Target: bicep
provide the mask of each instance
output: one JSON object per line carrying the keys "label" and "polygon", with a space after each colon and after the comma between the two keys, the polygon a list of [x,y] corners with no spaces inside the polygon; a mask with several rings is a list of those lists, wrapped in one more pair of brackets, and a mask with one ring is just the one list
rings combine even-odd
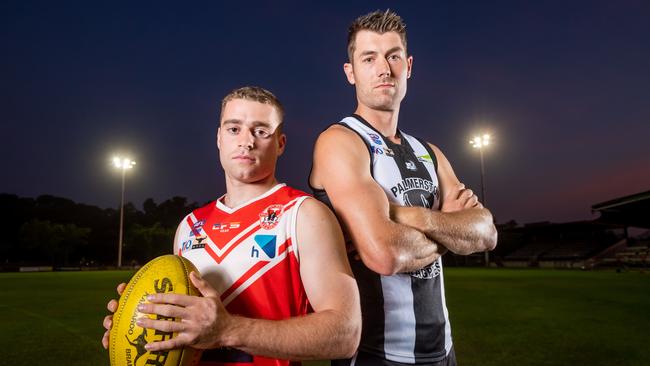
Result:
{"label": "bicep", "polygon": [[446,195],[453,191],[457,191],[453,187],[457,187],[461,184],[454,171],[450,163],[446,157],[439,148],[434,145],[430,144],[429,145],[434,152],[436,156],[438,163],[438,168],[437,172],[439,183],[439,187],[441,192],[441,196],[444,201]]}
{"label": "bicep", "polygon": [[370,175],[370,158],[367,150],[358,137],[351,135],[352,132],[335,131],[317,142],[315,150],[314,169],[317,170],[320,182],[327,194],[341,222],[359,250],[363,253],[365,245],[372,245],[373,239],[385,236],[383,231],[390,230],[391,222],[389,214],[389,201],[384,191]]}
{"label": "bicep", "polygon": [[348,262],[341,230],[336,219],[331,211],[321,203],[313,199],[308,199],[300,206],[297,222],[296,244],[299,248],[300,258],[300,271],[303,285],[311,305],[316,312],[326,310],[335,310],[347,313],[354,312],[354,308],[358,306],[358,290]]}

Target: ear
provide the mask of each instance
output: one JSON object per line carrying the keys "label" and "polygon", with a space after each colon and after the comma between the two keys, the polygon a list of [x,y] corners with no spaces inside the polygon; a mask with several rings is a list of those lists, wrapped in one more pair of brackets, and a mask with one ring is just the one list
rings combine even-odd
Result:
{"label": "ear", "polygon": [[219,150],[220,148],[220,141],[221,137],[220,130],[221,132],[220,126],[217,131],[216,138],[217,146]]}
{"label": "ear", "polygon": [[345,63],[343,66],[344,72],[346,75],[348,81],[351,85],[355,85],[354,71],[353,66],[351,63]]}
{"label": "ear", "polygon": [[278,139],[278,156],[282,155],[285,149],[286,145],[286,136],[285,134],[281,134]]}
{"label": "ear", "polygon": [[409,56],[407,59],[407,78],[410,78],[411,76],[413,60],[413,56]]}

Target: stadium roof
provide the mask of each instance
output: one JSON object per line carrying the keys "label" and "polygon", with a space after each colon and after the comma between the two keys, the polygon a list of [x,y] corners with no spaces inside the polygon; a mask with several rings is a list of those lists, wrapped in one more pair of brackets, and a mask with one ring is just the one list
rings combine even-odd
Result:
{"label": "stadium roof", "polygon": [[596,220],[598,221],[610,224],[646,228],[650,228],[650,191],[646,191],[635,194],[614,199],[593,205],[592,210],[600,213],[600,217]]}

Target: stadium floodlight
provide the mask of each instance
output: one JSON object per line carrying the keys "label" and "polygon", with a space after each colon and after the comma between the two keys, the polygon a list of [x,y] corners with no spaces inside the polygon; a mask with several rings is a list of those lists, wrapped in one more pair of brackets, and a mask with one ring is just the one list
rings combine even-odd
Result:
{"label": "stadium floodlight", "polygon": [[125,177],[126,171],[132,169],[137,163],[129,158],[122,158],[115,156],[112,161],[114,167],[120,169],[122,174],[121,198],[120,209],[120,224],[119,228],[118,251],[118,258],[117,267],[120,268],[122,264],[122,257],[123,235],[124,204],[125,188]]}
{"label": "stadium floodlight", "polygon": [[[481,201],[484,206],[486,206],[486,191],[484,181],[485,171],[483,150],[490,144],[491,138],[490,134],[484,133],[485,134],[474,136],[470,143],[474,148],[479,150],[480,156],[481,190]],[[489,255],[487,249],[485,252],[485,263],[486,267],[489,266]]]}

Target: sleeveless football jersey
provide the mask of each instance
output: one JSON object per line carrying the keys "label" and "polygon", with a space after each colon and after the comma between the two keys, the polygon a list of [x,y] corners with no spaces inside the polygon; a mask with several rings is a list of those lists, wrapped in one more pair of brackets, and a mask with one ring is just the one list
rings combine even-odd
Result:
{"label": "sleeveless football jersey", "polygon": [[[305,193],[279,184],[262,195],[235,208],[226,207],[220,199],[194,211],[185,217],[179,226],[176,242],[177,253],[190,260],[197,268],[203,277],[220,293],[223,304],[230,313],[252,318],[279,320],[306,314],[309,308],[308,300],[301,282],[298,247],[296,241],[296,220],[299,206],[309,196]],[[256,356],[232,349],[219,349],[205,351],[200,365],[297,365],[301,364]]]}
{"label": "sleeveless football jersey", "polygon": [[[430,363],[443,359],[452,347],[450,326],[445,302],[444,283],[441,258],[417,271],[389,276],[382,276],[367,268],[361,260],[355,259],[355,251],[348,256],[360,290],[363,326],[359,350],[390,361],[409,364]],[[370,170],[374,179],[383,189],[391,203],[406,206],[419,206],[439,210],[440,196],[437,174],[437,160],[428,143],[398,131],[402,144],[396,144],[385,138],[365,120],[359,116],[353,115],[342,120],[339,124],[353,130],[367,146],[371,163]],[[326,192],[312,187],[315,197],[332,207]],[[354,364],[356,360],[352,359],[348,364]]]}

